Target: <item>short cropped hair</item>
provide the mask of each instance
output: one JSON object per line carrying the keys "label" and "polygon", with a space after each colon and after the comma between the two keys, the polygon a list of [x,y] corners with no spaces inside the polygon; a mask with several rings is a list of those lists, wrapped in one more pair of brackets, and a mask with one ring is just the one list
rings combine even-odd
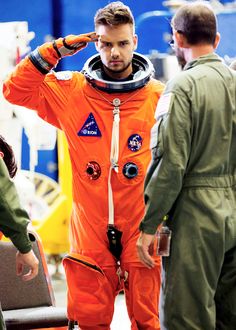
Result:
{"label": "short cropped hair", "polygon": [[12,147],[7,143],[3,136],[0,135],[0,151],[4,153],[3,159],[8,170],[9,174],[9,175],[12,179],[15,175],[17,171],[17,165]]}
{"label": "short cropped hair", "polygon": [[99,25],[105,25],[116,26],[124,24],[129,24],[134,28],[135,23],[134,22],[134,18],[132,13],[129,7],[125,5],[121,2],[119,1],[115,1],[117,2],[112,2],[97,11],[94,17],[94,23],[96,28]]}
{"label": "short cropped hair", "polygon": [[210,6],[208,2],[204,1],[198,1],[186,4],[180,7],[175,14],[171,22],[172,28],[181,33],[186,37],[187,41],[190,45],[203,44],[214,44],[217,32],[217,19],[212,8]]}

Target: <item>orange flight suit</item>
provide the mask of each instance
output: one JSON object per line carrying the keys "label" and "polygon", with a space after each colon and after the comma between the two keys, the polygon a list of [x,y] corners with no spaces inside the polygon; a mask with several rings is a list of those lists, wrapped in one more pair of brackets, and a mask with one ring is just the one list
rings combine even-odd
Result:
{"label": "orange flight suit", "polygon": [[[156,257],[157,266],[153,269],[145,268],[139,261],[136,250],[136,242],[139,236],[139,224],[144,214],[143,188],[144,179],[151,156],[149,145],[150,141],[150,130],[154,123],[154,114],[159,97],[163,90],[163,85],[152,78],[145,86],[129,93],[110,93],[99,91],[90,85],[83,74],[79,72],[65,72],[42,74],[34,66],[27,57],[16,68],[4,85],[4,95],[9,102],[36,110],[41,118],[64,131],[68,142],[73,174],[73,208],[70,227],[70,235],[71,253],[65,258],[63,263],[65,268],[68,286],[68,316],[70,320],[78,320],[81,329],[101,330],[110,329],[114,308],[114,300],[119,290],[124,288],[128,312],[131,320],[133,330],[143,329],[152,330],[159,329],[158,310],[158,302],[160,283],[160,259]],[[112,171],[111,178],[113,197],[115,226],[122,232],[121,240],[123,248],[120,260],[121,274],[117,276],[118,265],[115,259],[109,250],[107,237],[108,215],[108,180],[110,165],[110,156],[113,115],[113,108],[111,104],[114,97],[121,100],[120,111],[119,172]],[[124,176],[122,169],[129,162],[135,163],[138,168],[138,175],[130,180]],[[100,169],[100,177],[91,180],[86,170],[89,162],[96,162]],[[139,137],[139,147],[132,149],[133,137],[137,133]]]}

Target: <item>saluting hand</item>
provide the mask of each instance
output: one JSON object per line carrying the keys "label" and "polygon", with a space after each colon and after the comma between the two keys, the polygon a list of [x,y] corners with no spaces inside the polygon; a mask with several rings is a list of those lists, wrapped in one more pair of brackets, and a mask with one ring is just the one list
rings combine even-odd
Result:
{"label": "saluting hand", "polygon": [[68,35],[67,37],[56,39],[53,43],[54,48],[57,52],[59,58],[61,57],[73,55],[88,45],[88,43],[97,41],[98,37],[95,32],[91,32],[87,33],[78,35]]}

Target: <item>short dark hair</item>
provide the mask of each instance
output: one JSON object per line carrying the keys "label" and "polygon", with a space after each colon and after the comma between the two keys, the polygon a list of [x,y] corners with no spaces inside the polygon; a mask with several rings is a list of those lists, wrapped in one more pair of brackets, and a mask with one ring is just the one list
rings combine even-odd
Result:
{"label": "short dark hair", "polygon": [[17,165],[12,147],[7,143],[3,136],[0,135],[0,151],[2,151],[4,155],[3,158],[4,161],[9,173],[9,175],[12,179],[14,177],[17,171]]}
{"label": "short dark hair", "polygon": [[134,28],[134,18],[132,13],[129,7],[125,5],[121,2],[119,1],[115,1],[117,2],[112,2],[97,11],[94,17],[94,21],[95,27],[99,25],[106,25],[115,26],[125,24],[129,24],[133,26]]}
{"label": "short dark hair", "polygon": [[202,1],[197,1],[195,2],[186,4],[180,7],[177,11],[172,19],[171,24],[174,29],[186,37],[187,41],[190,45],[194,45],[202,43],[209,44],[214,44],[216,36],[217,30],[217,19],[212,8],[210,6],[208,2]]}

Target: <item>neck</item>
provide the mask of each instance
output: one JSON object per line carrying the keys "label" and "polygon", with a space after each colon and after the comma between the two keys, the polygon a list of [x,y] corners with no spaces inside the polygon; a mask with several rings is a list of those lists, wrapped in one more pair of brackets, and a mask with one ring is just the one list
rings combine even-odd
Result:
{"label": "neck", "polygon": [[186,61],[189,62],[193,60],[198,58],[198,57],[206,55],[211,54],[213,53],[215,49],[214,48],[212,45],[203,45],[205,44],[201,45],[191,46],[191,48],[187,48],[184,50],[185,54]]}

